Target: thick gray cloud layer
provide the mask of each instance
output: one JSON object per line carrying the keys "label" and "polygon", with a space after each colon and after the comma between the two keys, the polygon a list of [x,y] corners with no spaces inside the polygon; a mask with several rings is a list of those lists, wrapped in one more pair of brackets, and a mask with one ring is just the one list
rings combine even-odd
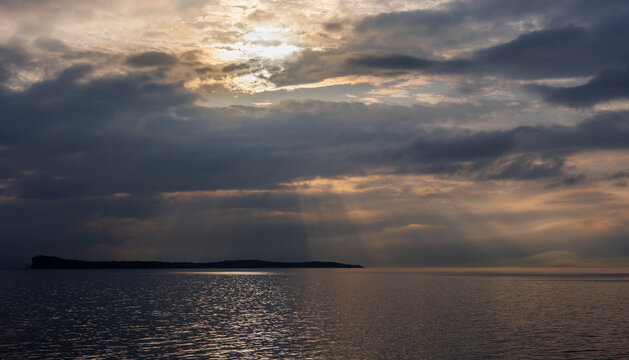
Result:
{"label": "thick gray cloud layer", "polygon": [[[278,189],[280,183],[305,178],[382,173],[401,174],[432,174],[478,181],[509,179],[546,181],[549,186],[570,186],[584,179],[565,171],[565,156],[589,150],[629,149],[629,113],[607,113],[571,126],[521,126],[503,130],[477,131],[438,124],[458,111],[458,105],[437,109],[419,106],[407,107],[353,103],[289,102],[266,109],[252,107],[204,108],[194,104],[195,97],[176,86],[153,83],[150,78],[139,76],[86,80],[92,69],[86,65],[68,69],[53,80],[41,82],[24,91],[3,90],[0,96],[4,116],[0,128],[2,195],[9,199],[0,206],[3,216],[2,234],[16,253],[55,251],[93,256],[81,249],[93,245],[109,246],[124,245],[118,232],[131,231],[124,229],[151,227],[150,219],[163,210],[164,202],[156,193],[226,189]],[[247,197],[220,201],[221,214],[210,211],[219,200],[199,205],[196,211],[211,217],[222,217],[222,227],[196,228],[197,233],[179,234],[197,240],[173,249],[173,242],[160,243],[163,248],[186,259],[183,247],[202,254],[207,245],[225,256],[272,254],[277,258],[308,257],[305,225],[289,216],[260,222],[251,217],[257,205],[296,212],[296,195],[267,197]],[[458,261],[484,261],[496,256],[522,254],[505,243],[488,253],[464,240],[464,233],[433,233],[444,240],[397,248],[396,263],[413,264],[410,257],[424,264],[451,263]],[[334,236],[352,236],[351,227],[344,231],[344,220],[335,225]],[[217,240],[199,241],[200,232],[211,232]],[[195,227],[180,218],[177,232]],[[359,262],[365,260],[355,253],[346,257]],[[202,224],[191,207],[189,216]],[[267,251],[269,243],[281,252]],[[128,194],[119,199],[113,194]],[[242,229],[235,234],[232,226]]]}
{"label": "thick gray cloud layer", "polygon": [[608,70],[597,76],[583,85],[571,87],[555,87],[539,85],[531,86],[531,89],[543,95],[547,101],[573,107],[586,107],[594,105],[601,102],[629,98],[629,71],[625,70],[624,71]]}
{"label": "thick gray cloud layer", "polygon": [[349,64],[371,68],[397,70],[424,70],[430,73],[479,75],[502,75],[515,78],[528,79],[538,79],[583,76],[589,76],[608,69],[624,68],[629,60],[629,36],[629,27],[623,19],[615,19],[616,23],[604,24],[592,29],[570,25],[562,28],[535,31],[524,34],[509,42],[476,51],[470,58],[439,61],[398,54],[378,56],[367,56],[349,59]]}
{"label": "thick gray cloud layer", "polygon": [[[343,48],[326,52],[308,53],[288,65],[286,71],[272,75],[271,80],[280,85],[289,85],[301,82],[314,82],[330,77],[361,74],[387,76],[408,72],[431,76],[443,75],[475,78],[494,77],[509,79],[537,80],[582,77],[603,77],[585,87],[560,93],[540,90],[548,101],[586,108],[604,100],[626,98],[627,79],[623,74],[629,61],[629,26],[626,19],[629,14],[629,6],[626,2],[612,1],[591,2],[587,1],[526,2],[489,0],[474,2],[451,2],[437,9],[387,13],[367,17],[358,22],[354,29],[355,38]],[[489,37],[500,41],[487,42]]]}
{"label": "thick gray cloud layer", "polygon": [[[243,108],[208,109],[193,105],[194,97],[176,86],[156,84],[143,77],[101,79],[85,82],[79,81],[90,72],[90,67],[78,66],[65,71],[56,79],[39,83],[22,92],[3,91],[0,95],[0,104],[4,110],[0,139],[3,146],[2,178],[12,179],[10,189],[25,198],[57,198],[111,194],[249,188],[274,188],[280,183],[303,177],[368,174],[377,169],[387,168],[394,172],[458,174],[462,172],[490,177],[512,177],[527,178],[559,174],[561,165],[557,157],[589,149],[616,149],[629,147],[628,113],[602,115],[573,126],[554,126],[518,127],[508,130],[477,131],[435,126],[428,110],[419,106],[412,108],[344,103],[288,103],[267,109]],[[526,161],[537,157],[549,159],[551,165],[530,168],[534,175],[525,172]]]}
{"label": "thick gray cloud layer", "polygon": [[[629,226],[622,218],[627,204],[622,195],[629,169],[615,158],[629,151],[629,111],[597,111],[595,104],[629,98],[629,5],[624,1],[482,1],[448,3],[435,9],[384,13],[348,22],[339,20],[319,24],[320,30],[339,38],[338,46],[303,50],[283,62],[254,59],[209,64],[201,51],[136,50],[124,54],[76,50],[68,42],[39,35],[30,40],[16,38],[0,46],[0,234],[5,250],[0,263],[18,263],[40,251],[91,257],[108,256],[194,260],[252,257],[292,260],[312,258],[380,264],[429,265],[480,263],[560,249],[602,257],[629,256],[626,240]],[[199,103],[212,104],[212,91],[229,93],[229,82],[251,74],[277,85],[300,85],[348,75],[395,80],[367,89],[363,96],[414,96],[412,86],[424,87],[420,95],[450,96],[454,87],[460,96],[430,105],[401,106],[359,102],[287,101],[266,106],[203,107]],[[543,205],[502,206],[531,195]],[[3,6],[18,12],[42,5],[12,2]],[[339,192],[328,184],[347,179]],[[512,188],[518,188],[520,199],[508,198]],[[274,18],[259,11],[255,21]],[[590,219],[592,214],[603,214],[604,219]],[[485,98],[471,96],[484,90]],[[479,212],[464,208],[471,203]]]}
{"label": "thick gray cloud layer", "polygon": [[127,59],[127,63],[133,66],[138,67],[164,66],[168,66],[175,65],[178,61],[177,57],[166,53],[161,52],[151,51],[131,56]]}

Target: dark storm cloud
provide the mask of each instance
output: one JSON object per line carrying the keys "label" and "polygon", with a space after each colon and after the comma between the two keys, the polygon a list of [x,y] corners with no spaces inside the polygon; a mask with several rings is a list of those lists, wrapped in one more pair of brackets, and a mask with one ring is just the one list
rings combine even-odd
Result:
{"label": "dark storm cloud", "polygon": [[[246,107],[206,108],[195,105],[196,98],[177,85],[154,83],[151,77],[139,75],[93,79],[93,67],[84,65],[68,68],[53,79],[37,83],[22,92],[0,87],[0,183],[4,200],[0,206],[0,237],[8,240],[7,251],[26,257],[45,251],[81,256],[93,247],[132,249],[155,246],[166,260],[190,259],[190,254],[214,254],[215,258],[274,255],[268,244],[286,249],[278,256],[307,258],[307,234],[298,214],[303,210],[295,194],[284,195],[271,192],[225,198],[207,196],[186,203],[184,212],[175,202],[156,193],[165,192],[234,189],[279,189],[282,183],[297,179],[380,173],[438,173],[476,181],[508,179],[538,181],[554,186],[572,186],[579,177],[564,170],[565,156],[590,149],[629,149],[629,114],[624,112],[604,114],[571,126],[522,126],[509,129],[477,131],[441,123],[447,119],[481,116],[497,106],[480,109],[467,105],[414,106],[368,105],[359,103],[287,102],[267,108]],[[461,233],[441,231],[438,227],[427,233],[444,241],[398,246],[394,253],[396,263],[457,263],[490,259],[492,255],[469,244]],[[324,237],[356,237],[348,219],[339,219],[332,229],[321,230]],[[161,229],[154,219],[163,215],[169,218],[168,229]],[[115,256],[115,250],[102,250],[101,257]],[[343,205],[328,200],[330,210]],[[387,226],[382,222],[371,231]],[[167,239],[182,239],[176,243]]]}
{"label": "dark storm cloud", "polygon": [[[144,116],[151,116],[155,119],[156,115],[175,106],[184,106],[194,99],[178,93],[169,86],[154,84],[141,77],[100,80],[80,85],[76,82],[92,69],[88,66],[76,66],[61,73],[57,79],[37,83],[26,91],[17,93],[4,90],[0,96],[0,107],[3,111],[0,141],[10,149],[4,153],[6,177],[17,177],[20,181],[20,186],[25,196],[61,197],[88,192],[85,188],[93,176],[102,177],[97,186],[104,185],[108,194],[113,189],[103,184],[120,182],[125,176],[117,171],[129,167],[134,168],[136,159],[131,159],[127,155],[143,156],[135,150],[150,151],[142,139],[134,135],[134,128]],[[20,174],[30,167],[40,175],[23,178]]]}
{"label": "dark storm cloud", "polygon": [[[560,126],[525,126],[503,131],[493,131],[472,133],[468,132],[458,133],[452,129],[421,133],[396,153],[399,168],[405,172],[428,172],[465,175],[478,180],[505,179],[531,180],[563,176],[564,156],[590,149],[629,149],[629,113],[612,113],[592,118],[572,127]],[[558,184],[573,185],[584,179],[579,178],[571,179],[568,175],[559,180]]]}
{"label": "dark storm cloud", "polygon": [[392,55],[388,56],[367,56],[351,58],[347,61],[350,66],[359,66],[389,69],[400,69],[404,70],[411,69],[423,69],[429,67],[434,64],[434,62],[410,56],[402,55]]}
{"label": "dark storm cloud", "polygon": [[514,133],[497,131],[458,135],[453,135],[447,131],[442,131],[423,134],[412,142],[408,151],[414,155],[416,161],[439,161],[458,160],[463,161],[473,159],[490,157],[494,158],[500,156],[513,149],[516,145]]}
{"label": "dark storm cloud", "polygon": [[585,175],[583,174],[577,174],[579,175],[568,176],[562,179],[561,180],[560,184],[566,186],[570,186],[579,184],[585,182],[587,179]]}
{"label": "dark storm cloud", "polygon": [[7,45],[0,45],[0,83],[1,83],[9,79],[14,73],[16,69],[29,68],[34,65],[32,58],[28,52],[19,44],[11,44]]}
{"label": "dark storm cloud", "polygon": [[534,78],[557,77],[588,74],[596,64],[589,63],[593,58],[584,55],[583,50],[587,48],[587,33],[585,29],[580,27],[569,26],[564,28],[556,29],[535,31],[521,35],[513,41],[478,51],[472,58],[471,70],[482,71],[492,73],[502,73],[521,78]]}
{"label": "dark storm cloud", "polygon": [[539,150],[570,151],[577,151],[585,149],[624,149],[629,147],[629,142],[627,136],[629,133],[629,113],[625,112],[603,114],[587,120],[573,127],[560,126],[538,127],[523,127],[513,130],[520,139],[520,143],[519,148],[523,151]]}
{"label": "dark storm cloud", "polygon": [[472,59],[476,67],[485,72],[506,74],[519,78],[545,78],[579,76],[588,76],[610,68],[625,67],[629,57],[629,26],[626,21],[621,18],[613,18],[606,22],[589,29],[581,27],[570,26],[554,29],[542,30],[524,34],[510,42],[478,51]]}
{"label": "dark storm cloud", "polygon": [[[140,76],[83,81],[92,69],[88,66],[76,66],[62,72],[57,79],[41,82],[22,92],[3,90],[0,94],[0,106],[4,113],[0,125],[0,143],[3,147],[0,178],[11,179],[7,191],[23,198],[68,198],[122,193],[147,194],[158,192],[227,189],[276,188],[277,184],[299,178],[369,173],[374,169],[388,167],[403,172],[431,172],[457,174],[481,178],[510,178],[529,179],[558,175],[562,160],[542,160],[590,149],[616,149],[629,147],[628,113],[609,114],[591,119],[574,126],[541,126],[477,132],[449,127],[435,127],[430,117],[437,114],[431,108],[314,102],[289,102],[267,109],[240,107],[210,109],[194,106],[194,97],[175,86],[154,83],[148,78]],[[511,159],[519,154],[531,154],[529,158]]]}
{"label": "dark storm cloud", "polygon": [[231,64],[224,66],[221,70],[224,72],[233,72],[241,70],[248,70],[250,67],[250,65],[246,63],[240,63],[238,64]]}
{"label": "dark storm cloud", "polygon": [[85,249],[95,245],[106,244],[119,244],[122,240],[100,229],[95,229],[85,226],[85,222],[94,221],[104,218],[119,219],[144,219],[150,216],[154,216],[160,208],[160,200],[155,198],[122,197],[118,198],[97,198],[46,200],[37,199],[33,200],[23,199],[3,200],[0,205],[0,237],[3,241],[2,245],[5,250],[0,257],[0,263],[15,266],[25,266],[32,255],[43,252],[75,254],[78,258],[81,252],[85,255]]}
{"label": "dark storm cloud", "polygon": [[506,159],[500,159],[490,166],[484,167],[481,174],[487,179],[507,179],[530,180],[548,178],[557,176],[561,174],[565,159],[558,157],[547,158],[528,155],[521,155],[514,158]]}
{"label": "dark storm cloud", "polygon": [[342,30],[343,28],[343,24],[339,22],[326,22],[328,23],[323,23],[322,26],[325,31],[332,32],[338,32]]}
{"label": "dark storm cloud", "polygon": [[[513,63],[522,64],[518,56],[535,60],[528,68],[534,68],[542,63],[556,70],[571,64],[578,65],[576,70],[593,62],[620,64],[626,57],[619,58],[618,53],[628,54],[619,45],[626,42],[627,27],[625,19],[629,13],[629,4],[621,1],[602,1],[594,3],[590,1],[511,1],[487,0],[483,1],[463,1],[449,2],[436,9],[386,13],[366,17],[356,25],[356,32],[373,42],[373,36],[390,45],[389,49],[395,48],[395,44],[400,44],[399,49],[405,49],[403,53],[420,48],[428,58],[438,49],[437,53],[450,52],[462,47],[478,49],[487,46],[486,38],[494,38],[502,44],[475,55],[479,62],[488,66],[506,65],[506,68],[483,69],[489,71],[526,70],[526,65],[511,69]],[[604,50],[605,57],[585,51],[578,52],[587,49]],[[514,76],[546,76],[541,74],[522,74],[518,71]],[[562,60],[554,65],[550,60]],[[409,54],[418,57],[417,52]],[[542,56],[549,56],[548,62]]]}
{"label": "dark storm cloud", "polygon": [[[284,209],[292,210],[298,208],[296,195],[272,194],[245,195],[224,198],[217,196],[200,196],[191,200],[176,202],[157,196],[144,197],[140,196],[92,197],[76,199],[58,199],[54,200],[28,199],[3,200],[0,204],[0,237],[3,241],[3,251],[0,255],[0,265],[24,266],[33,254],[43,253],[56,254],[77,258],[108,259],[130,258],[173,260],[179,259],[201,261],[260,257],[279,260],[297,260],[309,258],[306,246],[306,234],[299,217],[273,215],[263,216],[268,209],[278,212]],[[166,224],[157,222],[165,213],[169,219]],[[126,251],[122,256],[118,250]]]}
{"label": "dark storm cloud", "polygon": [[524,17],[528,15],[541,13],[542,9],[554,8],[562,5],[557,4],[566,2],[557,2],[549,3],[545,1],[508,1],[484,0],[482,1],[465,1],[449,2],[437,9],[425,9],[410,11],[384,13],[366,17],[359,22],[354,29],[358,32],[381,31],[388,31],[392,29],[421,31],[426,30],[433,31],[459,24],[463,22],[492,20]]}
{"label": "dark storm cloud", "polygon": [[625,170],[623,171],[619,171],[615,172],[612,174],[607,176],[607,178],[613,180],[613,185],[616,186],[621,187],[625,187],[628,185],[629,175],[629,170]]}
{"label": "dark storm cloud", "polygon": [[629,141],[627,137],[629,133],[629,113],[624,112],[606,114],[584,121],[575,126],[523,126],[508,130],[502,130],[479,132],[474,133],[467,131],[459,135],[452,129],[427,132],[417,136],[405,150],[419,161],[452,160],[461,161],[486,158],[497,158],[507,154],[555,151],[556,152],[571,153],[586,149],[616,149],[629,147]]}
{"label": "dark storm cloud", "polygon": [[629,70],[617,71],[610,70],[603,73],[584,84],[579,86],[569,87],[556,87],[537,85],[531,86],[531,89],[541,94],[547,101],[572,107],[588,107],[601,102],[627,98],[629,98]]}
{"label": "dark storm cloud", "polygon": [[451,60],[431,60],[400,54],[394,54],[378,57],[366,56],[350,59],[349,63],[379,69],[402,70],[423,70],[428,73],[439,74],[483,75],[501,75],[515,78],[528,79],[558,78],[562,77],[589,76],[610,68],[625,67],[629,59],[629,25],[620,24],[606,24],[600,28],[589,30],[582,27],[570,26],[556,29],[542,30],[526,33],[509,42],[476,51],[471,57]]}
{"label": "dark storm cloud", "polygon": [[178,63],[178,58],[170,54],[162,52],[153,51],[149,51],[134,55],[128,57],[126,61],[129,65],[136,67],[142,67],[165,66],[170,66],[174,65]]}
{"label": "dark storm cloud", "polygon": [[[324,79],[348,75],[364,75],[387,76],[415,72],[430,75],[449,75],[464,78],[499,77],[505,79],[524,79],[529,80],[595,76],[607,71],[623,71],[629,62],[629,3],[620,1],[603,1],[594,3],[590,1],[489,1],[476,1],[450,2],[436,9],[386,13],[366,17],[357,23],[352,37],[348,37],[343,47],[318,52],[305,51],[285,65],[282,71],[272,74],[270,78],[277,86],[317,82]],[[446,59],[442,54],[457,53],[455,57]],[[462,48],[471,49],[465,52],[458,52]],[[487,39],[495,39],[490,46]]]}
{"label": "dark storm cloud", "polygon": [[352,69],[375,74],[382,70],[397,71],[416,71],[428,74],[447,74],[465,76],[497,75],[510,78],[525,79],[540,79],[595,76],[589,83],[574,87],[554,87],[539,85],[533,85],[529,87],[542,95],[546,101],[573,107],[588,107],[604,101],[629,98],[629,73],[626,67],[629,62],[629,23],[624,19],[614,18],[607,22],[590,29],[571,25],[555,29],[535,31],[523,34],[509,42],[476,51],[470,57],[450,60],[433,60],[401,54],[395,54],[376,56],[364,55],[348,58],[347,63]]}
{"label": "dark storm cloud", "polygon": [[57,39],[46,37],[39,37],[32,43],[37,47],[44,50],[55,52],[66,52],[70,50],[68,46],[62,41]]}
{"label": "dark storm cloud", "polygon": [[295,60],[286,62],[282,71],[271,74],[270,80],[278,86],[292,85],[317,82],[329,78],[362,72],[357,71],[350,66],[346,66],[347,56],[340,51],[326,52],[321,52],[310,49],[306,49],[297,55]]}
{"label": "dark storm cloud", "polygon": [[470,28],[475,24],[482,24],[491,27],[502,22],[517,21],[524,19],[536,18],[542,27],[555,27],[575,23],[591,24],[599,22],[603,19],[624,14],[629,10],[629,5],[623,0],[605,0],[594,2],[586,0],[560,0],[551,2],[542,0],[531,1],[509,0],[482,0],[480,1],[452,1],[434,9],[424,9],[409,11],[384,13],[366,17],[356,24],[355,29],[358,33],[373,32],[391,32],[397,34],[410,33],[419,36],[427,36],[432,32],[454,27],[458,27],[462,29]]}

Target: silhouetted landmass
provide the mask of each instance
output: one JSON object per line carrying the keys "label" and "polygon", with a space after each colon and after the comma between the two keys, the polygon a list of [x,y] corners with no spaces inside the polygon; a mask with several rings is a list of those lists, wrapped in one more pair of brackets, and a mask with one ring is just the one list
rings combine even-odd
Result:
{"label": "silhouetted landmass", "polygon": [[354,265],[331,262],[312,261],[310,262],[280,262],[257,260],[236,260],[204,263],[182,262],[142,261],[90,261],[63,259],[58,257],[38,255],[32,258],[32,262],[31,269],[151,269],[174,268],[194,268],[217,269],[240,268],[362,268],[362,265]]}

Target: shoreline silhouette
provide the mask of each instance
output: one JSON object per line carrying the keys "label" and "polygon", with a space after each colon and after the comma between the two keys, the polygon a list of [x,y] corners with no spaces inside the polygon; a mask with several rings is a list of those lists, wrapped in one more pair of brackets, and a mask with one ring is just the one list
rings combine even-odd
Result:
{"label": "shoreline silhouette", "polygon": [[362,268],[361,265],[346,264],[335,262],[314,261],[300,262],[289,262],[267,261],[255,259],[243,260],[228,260],[216,262],[199,263],[189,262],[144,261],[90,261],[70,259],[65,259],[54,256],[38,255],[32,258],[32,263],[29,269],[150,269],[187,268],[192,269],[196,268],[211,269],[255,268]]}

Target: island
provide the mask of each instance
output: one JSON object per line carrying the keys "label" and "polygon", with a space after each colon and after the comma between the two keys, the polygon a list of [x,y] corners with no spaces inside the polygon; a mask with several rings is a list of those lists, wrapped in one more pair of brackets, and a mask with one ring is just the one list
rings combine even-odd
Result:
{"label": "island", "polygon": [[224,269],[247,268],[362,268],[362,265],[355,265],[332,262],[313,261],[303,262],[287,262],[267,261],[255,259],[251,260],[231,260],[216,262],[199,263],[187,262],[142,261],[90,261],[66,259],[53,256],[38,255],[32,258],[32,262],[31,269]]}

